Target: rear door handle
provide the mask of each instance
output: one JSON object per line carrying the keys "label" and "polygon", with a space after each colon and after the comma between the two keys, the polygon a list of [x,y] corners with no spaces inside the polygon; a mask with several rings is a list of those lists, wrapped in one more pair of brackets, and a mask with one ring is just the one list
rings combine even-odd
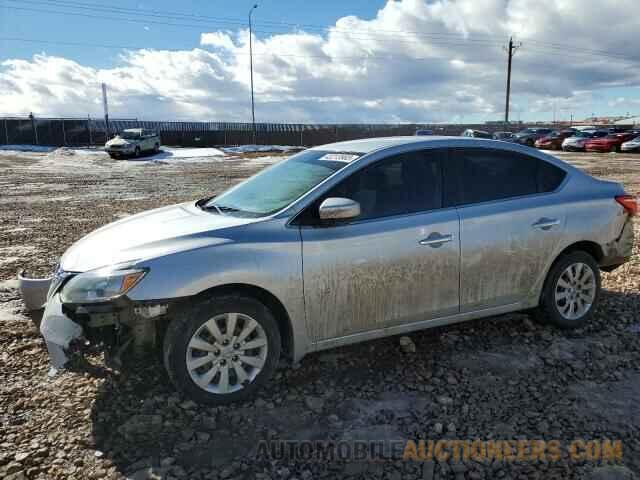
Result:
{"label": "rear door handle", "polygon": [[445,234],[443,235],[437,232],[435,232],[430,234],[426,239],[420,240],[419,244],[429,246],[436,248],[440,246],[445,243],[450,242],[454,239],[452,234]]}
{"label": "rear door handle", "polygon": [[560,224],[560,221],[557,219],[552,219],[543,217],[536,222],[532,225],[535,229],[536,228],[544,230],[548,230]]}

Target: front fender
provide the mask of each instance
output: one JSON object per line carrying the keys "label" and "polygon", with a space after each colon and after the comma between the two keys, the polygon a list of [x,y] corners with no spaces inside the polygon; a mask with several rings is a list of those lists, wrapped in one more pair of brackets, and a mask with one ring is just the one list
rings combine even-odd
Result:
{"label": "front fender", "polygon": [[269,292],[281,302],[289,315],[296,345],[294,357],[298,359],[310,349],[305,324],[302,276],[302,247],[299,230],[285,226],[286,218],[269,222],[250,225],[242,229],[241,234],[225,243],[178,252],[143,262],[139,265],[149,269],[147,276],[126,295],[133,301],[163,300],[190,297],[210,289],[231,284],[243,284],[258,287]]}

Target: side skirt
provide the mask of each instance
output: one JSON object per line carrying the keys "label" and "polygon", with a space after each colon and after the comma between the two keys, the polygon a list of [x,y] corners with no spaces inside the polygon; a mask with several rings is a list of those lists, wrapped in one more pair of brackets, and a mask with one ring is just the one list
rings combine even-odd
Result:
{"label": "side skirt", "polygon": [[514,312],[530,308],[530,306],[522,302],[515,303],[469,312],[421,321],[362,332],[315,342],[313,350],[318,351],[352,344],[375,339],[431,328],[462,322],[475,319]]}

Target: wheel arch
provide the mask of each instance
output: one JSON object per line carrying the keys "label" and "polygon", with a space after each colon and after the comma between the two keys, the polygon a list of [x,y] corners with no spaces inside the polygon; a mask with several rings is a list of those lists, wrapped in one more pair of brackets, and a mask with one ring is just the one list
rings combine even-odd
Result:
{"label": "wheel arch", "polygon": [[593,241],[584,240],[582,241],[575,242],[567,246],[556,255],[552,262],[548,266],[544,274],[542,282],[537,284],[539,289],[535,297],[536,304],[539,304],[546,287],[549,275],[555,264],[565,255],[573,252],[580,251],[584,252],[592,256],[598,265],[604,256],[603,248],[598,243]]}
{"label": "wheel arch", "polygon": [[197,299],[204,298],[209,298],[215,295],[236,294],[243,294],[259,301],[265,305],[273,314],[277,323],[280,333],[283,354],[289,358],[294,358],[294,337],[291,319],[288,312],[283,304],[274,294],[263,288],[254,285],[239,283],[233,283],[216,286],[203,291],[192,297]]}
{"label": "wheel arch", "polygon": [[583,251],[587,253],[593,257],[598,265],[604,256],[604,252],[601,246],[597,242],[591,241],[580,241],[572,244],[568,246],[557,255],[552,265],[556,263],[560,257],[565,254],[570,253],[576,251]]}

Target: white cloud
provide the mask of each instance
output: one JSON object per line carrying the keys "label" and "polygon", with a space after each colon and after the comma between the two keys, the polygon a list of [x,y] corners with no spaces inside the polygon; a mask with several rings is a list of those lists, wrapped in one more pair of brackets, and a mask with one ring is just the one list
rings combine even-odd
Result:
{"label": "white cloud", "polygon": [[[502,45],[513,32],[524,45],[515,55],[512,85],[514,111],[526,117],[553,110],[560,112],[622,107],[621,102],[604,100],[596,93],[603,88],[637,89],[640,84],[640,52],[628,46],[640,26],[639,16],[619,13],[637,11],[637,0],[399,0],[390,0],[370,21],[353,16],[343,17],[326,31],[311,30],[254,38],[254,80],[256,95],[256,113],[258,121],[327,122],[441,121],[500,118],[503,110],[506,60]],[[8,59],[0,63],[0,112],[30,112],[60,115],[101,114],[100,82],[108,83],[112,116],[147,118],[245,121],[250,117],[248,35],[247,30],[202,32],[199,46],[191,50],[173,51],[148,49],[123,52],[116,67],[100,69],[43,53],[28,60]],[[585,55],[596,50],[608,56]]]}

